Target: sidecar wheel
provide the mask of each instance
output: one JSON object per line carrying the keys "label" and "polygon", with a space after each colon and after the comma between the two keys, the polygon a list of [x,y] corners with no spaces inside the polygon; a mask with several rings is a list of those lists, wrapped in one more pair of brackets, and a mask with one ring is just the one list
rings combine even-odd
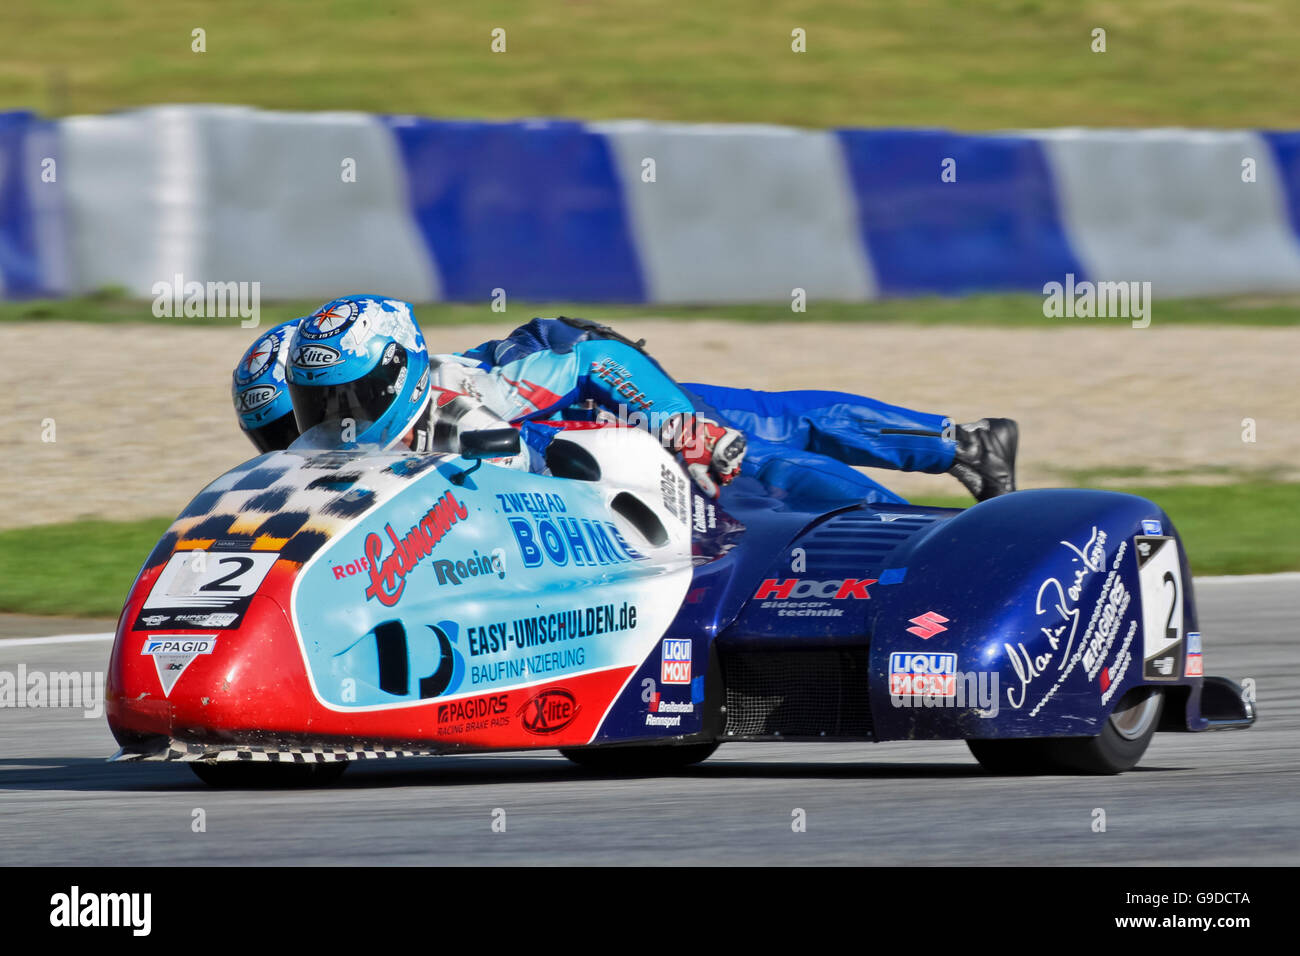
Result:
{"label": "sidecar wheel", "polygon": [[334,783],[347,769],[349,761],[310,764],[239,761],[206,762],[196,761],[187,765],[205,784],[220,789],[281,789],[323,787]]}
{"label": "sidecar wheel", "polygon": [[1089,774],[1116,774],[1134,768],[1144,754],[1158,725],[1163,703],[1163,695],[1157,688],[1143,687],[1130,692],[1116,707],[1099,735],[1091,738],[1069,738],[1050,741],[1049,759],[1066,772]]}
{"label": "sidecar wheel", "polygon": [[1142,686],[1128,693],[1111,714],[1099,735],[1093,737],[967,740],[968,747],[982,766],[991,773],[1005,775],[1056,773],[1083,774],[1117,774],[1133,768],[1143,756],[1158,725],[1164,697],[1158,689]]}
{"label": "sidecar wheel", "polygon": [[569,760],[587,769],[607,773],[665,773],[699,763],[711,756],[718,746],[717,741],[697,744],[682,745],[580,748],[562,748],[560,752]]}
{"label": "sidecar wheel", "polygon": [[1023,775],[1048,772],[1045,745],[1048,741],[1040,739],[967,739],[967,745],[972,754],[984,769],[994,775]]}

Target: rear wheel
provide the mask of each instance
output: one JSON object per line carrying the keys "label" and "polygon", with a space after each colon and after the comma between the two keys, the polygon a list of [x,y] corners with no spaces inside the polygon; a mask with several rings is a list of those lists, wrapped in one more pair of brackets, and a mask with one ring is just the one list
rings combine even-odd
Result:
{"label": "rear wheel", "polygon": [[568,759],[585,768],[606,773],[663,773],[686,767],[706,760],[718,747],[717,741],[697,744],[681,745],[590,748],[562,748],[560,752]]}
{"label": "rear wheel", "polygon": [[187,764],[200,780],[213,787],[223,789],[260,789],[325,787],[336,781],[348,768],[347,760],[324,763],[281,763],[241,761],[204,762],[198,761]]}
{"label": "rear wheel", "polygon": [[1045,740],[1035,739],[970,739],[966,741],[972,754],[984,769],[995,775],[1019,775],[1046,772]]}
{"label": "rear wheel", "polygon": [[1089,774],[1116,774],[1130,769],[1138,763],[1147,748],[1159,722],[1164,697],[1158,689],[1144,687],[1133,690],[1118,704],[1097,736],[1082,738],[1003,739],[968,740],[968,748],[985,769],[996,774],[1076,773]]}

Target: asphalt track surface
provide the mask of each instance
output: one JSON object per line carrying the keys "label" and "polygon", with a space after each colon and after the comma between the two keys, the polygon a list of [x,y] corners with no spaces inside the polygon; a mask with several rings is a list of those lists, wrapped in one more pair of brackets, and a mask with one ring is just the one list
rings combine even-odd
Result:
{"label": "asphalt track surface", "polygon": [[[1138,769],[1116,777],[997,778],[983,773],[962,743],[806,744],[731,744],[704,764],[668,777],[605,779],[580,770],[553,752],[423,759],[352,767],[336,786],[314,791],[242,792],[209,790],[182,765],[105,763],[115,747],[104,721],[70,709],[0,709],[0,865],[490,864],[872,864],[1293,865],[1300,861],[1300,703],[1296,623],[1300,602],[1300,574],[1197,582],[1207,673],[1256,680],[1260,719],[1249,731],[1157,735]],[[10,619],[0,630],[0,669],[104,670],[109,649],[107,640],[38,642],[14,638],[27,623]],[[43,631],[104,630],[103,622],[46,624]],[[795,808],[806,813],[806,832],[791,829]],[[205,811],[206,832],[193,833],[194,810]],[[1093,831],[1096,807],[1105,811],[1106,832]],[[505,833],[491,828],[497,810],[504,811]]]}

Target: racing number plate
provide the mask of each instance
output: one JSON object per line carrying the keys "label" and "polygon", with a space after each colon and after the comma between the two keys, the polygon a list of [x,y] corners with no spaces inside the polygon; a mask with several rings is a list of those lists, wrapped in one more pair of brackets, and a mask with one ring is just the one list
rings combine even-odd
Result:
{"label": "racing number plate", "polygon": [[177,628],[228,628],[237,627],[254,594],[280,555],[274,552],[192,551],[173,554],[159,576],[144,603],[135,625],[136,629]]}
{"label": "racing number plate", "polygon": [[1173,537],[1157,536],[1136,536],[1135,541],[1141,598],[1144,653],[1143,676],[1146,681],[1177,681],[1182,675],[1184,632],[1184,618],[1183,583],[1177,545]]}

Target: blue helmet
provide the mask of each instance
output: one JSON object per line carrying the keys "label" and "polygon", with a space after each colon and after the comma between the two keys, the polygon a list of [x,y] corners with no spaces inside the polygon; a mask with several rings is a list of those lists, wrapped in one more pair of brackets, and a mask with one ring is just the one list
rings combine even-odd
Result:
{"label": "blue helmet", "polygon": [[292,401],[287,388],[285,370],[290,338],[301,320],[295,319],[271,329],[257,339],[245,353],[232,374],[232,397],[242,430],[262,453],[286,448],[299,434],[294,415]]}
{"label": "blue helmet", "polygon": [[290,343],[287,380],[297,425],[302,433],[324,422],[342,423],[351,420],[355,428],[355,441],[389,447],[402,440],[426,410],[430,394],[430,365],[427,349],[408,302],[379,296],[357,295],[337,298],[302,320]]}

